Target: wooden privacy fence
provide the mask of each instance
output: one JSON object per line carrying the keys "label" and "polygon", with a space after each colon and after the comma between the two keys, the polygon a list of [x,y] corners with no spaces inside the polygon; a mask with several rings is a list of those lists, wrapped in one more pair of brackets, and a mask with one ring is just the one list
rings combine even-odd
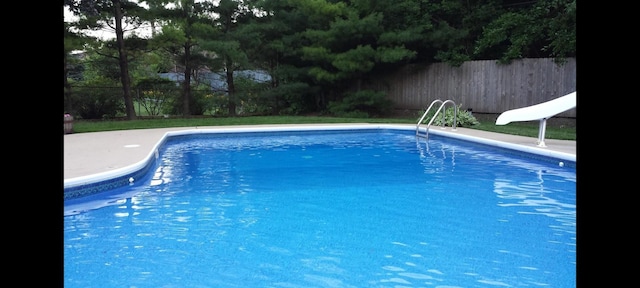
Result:
{"label": "wooden privacy fence", "polygon": [[[575,58],[569,58],[565,64],[555,64],[551,58],[513,60],[509,65],[498,64],[495,60],[472,61],[466,62],[459,67],[454,67],[444,63],[437,63],[426,65],[409,65],[378,79],[374,79],[364,87],[386,92],[388,97],[393,101],[396,109],[417,110],[425,110],[431,102],[437,99],[446,100],[451,99],[463,109],[472,109],[474,113],[485,113],[498,114],[511,109],[520,108],[545,102],[570,93],[576,91],[576,63]],[[560,117],[576,118],[576,108],[556,115]]]}

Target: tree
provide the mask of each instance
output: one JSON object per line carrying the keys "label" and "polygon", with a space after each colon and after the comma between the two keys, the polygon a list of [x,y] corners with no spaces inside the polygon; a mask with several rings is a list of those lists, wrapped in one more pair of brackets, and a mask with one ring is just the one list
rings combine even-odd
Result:
{"label": "tree", "polygon": [[313,82],[307,72],[306,63],[300,59],[301,49],[304,42],[302,34],[311,24],[309,18],[300,9],[296,1],[284,0],[260,0],[252,3],[251,11],[254,11],[254,17],[250,18],[250,22],[242,25],[242,31],[251,35],[250,41],[244,42],[244,50],[252,67],[268,72],[270,76],[269,87],[261,91],[259,98],[266,111],[270,110],[272,115],[287,114],[298,114],[304,112],[317,110],[319,100],[314,92],[318,86],[311,86]]}
{"label": "tree", "polygon": [[457,67],[466,61],[474,60],[473,55],[476,39],[482,32],[482,27],[500,15],[503,11],[501,0],[478,1],[457,0],[451,1],[431,2],[425,5],[429,21],[431,25],[424,35],[425,48],[422,52],[421,58],[429,62],[445,62]]}
{"label": "tree", "polygon": [[120,85],[120,75],[119,68],[115,63],[116,60],[112,57],[99,54],[93,49],[87,49],[83,54],[83,62],[82,81],[78,81],[74,83],[74,88],[73,95],[77,95],[74,99],[74,113],[80,117],[86,119],[107,119],[115,117],[120,113],[124,112],[123,98],[119,92],[122,91]]}
{"label": "tree", "polygon": [[[253,87],[260,90],[260,102],[272,113],[295,113],[310,107],[315,112],[324,110],[329,102],[343,100],[346,95],[358,95],[357,99],[347,99],[354,103],[377,93],[358,93],[372,77],[387,73],[405,64],[443,62],[456,66],[470,60],[498,59],[501,63],[521,58],[554,57],[558,61],[575,55],[576,0],[546,0],[532,1],[498,0],[475,1],[463,0],[440,1],[422,0],[224,0],[217,1],[175,0],[138,0],[148,5],[148,10],[139,8],[129,0],[64,0],[81,19],[65,29],[74,32],[79,28],[94,30],[106,27],[123,33],[141,23],[152,23],[152,46],[172,55],[170,65],[163,61],[151,63],[145,68],[164,67],[151,69],[149,73],[166,72],[168,66],[184,73],[180,98],[174,106],[175,113],[188,117],[197,112],[196,94],[192,93],[201,72],[223,71],[227,87],[225,103],[229,116],[235,116],[242,102],[243,92],[236,71],[258,69],[268,71],[271,77],[269,88],[259,85]],[[127,114],[132,114],[130,87],[137,79],[133,59],[147,50],[135,50],[145,46],[143,39],[135,37],[116,37],[115,41],[98,41],[99,52],[116,58],[124,96]]]}
{"label": "tree", "polygon": [[330,18],[328,26],[307,30],[304,34],[310,43],[302,48],[302,59],[311,61],[315,64],[309,71],[318,81],[322,81],[335,92],[340,93],[354,81],[358,92],[362,82],[375,67],[382,64],[405,63],[417,55],[416,51],[406,48],[418,39],[410,33],[419,31],[411,28],[399,19],[392,21],[385,22],[385,10],[391,6],[391,2],[385,2],[382,6],[380,1],[352,1],[350,5],[346,5]]}
{"label": "tree", "polygon": [[184,73],[184,79],[182,83],[182,113],[183,117],[190,117],[192,113],[190,105],[193,100],[191,86],[194,72],[201,68],[205,67],[209,58],[200,46],[202,37],[214,33],[213,27],[211,25],[211,3],[207,2],[195,2],[194,0],[154,1],[149,0],[148,3],[157,2],[152,6],[151,13],[162,19],[166,19],[161,32],[152,38],[155,47],[162,49],[173,55],[175,60],[181,67]]}
{"label": "tree", "polygon": [[513,59],[530,58],[555,57],[556,62],[562,62],[564,58],[575,56],[576,46],[576,0],[540,0],[524,7],[518,6],[513,7],[502,13],[492,21],[483,27],[482,35],[478,37],[474,56],[489,59],[498,59],[503,63],[508,63]]}
{"label": "tree", "polygon": [[217,6],[212,9],[217,16],[213,23],[216,32],[212,34],[202,44],[204,49],[211,51],[215,54],[215,60],[218,64],[215,66],[224,68],[227,87],[228,105],[228,116],[236,116],[238,103],[238,99],[234,77],[235,72],[247,67],[249,62],[247,55],[243,48],[247,46],[246,42],[251,42],[257,39],[249,30],[244,28],[252,14],[248,6],[243,5],[240,1],[230,0],[220,0]]}
{"label": "tree", "polygon": [[[127,55],[127,48],[125,44],[124,32],[129,29],[136,29],[142,25],[143,20],[139,17],[144,9],[134,2],[125,0],[65,0],[65,4],[73,14],[81,18],[77,26],[88,30],[109,29],[115,33],[118,53],[118,63],[120,70],[120,79],[122,86],[126,115],[129,120],[136,119],[136,116],[131,93],[131,80],[129,74]],[[134,28],[125,28],[122,23],[129,24]]]}
{"label": "tree", "polygon": [[65,21],[64,26],[64,95],[64,107],[66,113],[74,113],[74,102],[72,96],[72,87],[69,81],[69,67],[75,64],[78,60],[69,58],[70,54],[74,51],[83,49],[85,43],[91,40],[87,37],[80,33],[72,31],[75,24],[72,22],[66,23]]}

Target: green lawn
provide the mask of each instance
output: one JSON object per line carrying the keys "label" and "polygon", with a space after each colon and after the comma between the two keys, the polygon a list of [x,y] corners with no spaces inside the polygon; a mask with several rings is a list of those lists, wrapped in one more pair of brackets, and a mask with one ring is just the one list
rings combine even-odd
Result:
{"label": "green lawn", "polygon": [[[539,127],[539,121],[525,122],[516,122],[505,125],[495,125],[495,122],[481,121],[481,123],[472,127],[467,127],[474,129],[493,132],[532,137],[538,137]],[[545,139],[571,140],[576,141],[576,127],[560,126],[555,126],[547,124],[546,128]]]}
{"label": "green lawn", "polygon": [[[415,124],[418,119],[410,118],[347,118],[316,116],[244,116],[242,117],[233,117],[217,118],[213,117],[175,118],[143,119],[130,121],[126,120],[106,120],[98,121],[78,120],[74,121],[74,133],[137,129],[180,127],[242,125],[278,124],[345,123],[364,123]],[[538,121],[511,123],[507,125],[495,125],[493,121],[479,120],[480,124],[468,128],[501,133],[533,137],[538,137]],[[547,124],[545,139],[576,140],[576,128],[567,126]]]}

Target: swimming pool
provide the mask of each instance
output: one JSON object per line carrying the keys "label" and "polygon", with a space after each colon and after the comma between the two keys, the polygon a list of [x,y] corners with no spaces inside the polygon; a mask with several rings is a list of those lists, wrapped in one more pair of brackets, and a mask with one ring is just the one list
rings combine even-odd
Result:
{"label": "swimming pool", "polygon": [[359,129],[327,131],[286,131],[235,133],[179,133],[161,142],[145,174],[136,177],[132,183],[65,201],[64,234],[65,287],[352,287],[438,286],[442,287],[521,286],[575,287],[575,180],[575,162],[435,135],[426,141],[415,138],[414,131],[390,129]]}

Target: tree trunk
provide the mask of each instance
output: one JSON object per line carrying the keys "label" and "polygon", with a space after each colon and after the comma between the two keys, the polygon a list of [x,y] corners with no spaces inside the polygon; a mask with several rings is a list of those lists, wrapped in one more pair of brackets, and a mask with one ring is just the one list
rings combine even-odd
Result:
{"label": "tree trunk", "polygon": [[[279,77],[280,77],[277,73],[278,63],[279,63],[277,59],[274,61],[270,61],[269,69],[271,78],[271,88],[274,89],[278,88],[279,84]],[[272,103],[273,107],[271,111],[272,115],[278,115],[280,111],[280,96],[276,95],[273,95]]]}
{"label": "tree trunk", "polygon": [[122,26],[122,19],[123,17],[120,2],[119,0],[113,0],[114,8],[114,14],[116,29],[115,31],[118,49],[119,57],[120,75],[123,92],[123,98],[124,96],[126,115],[128,120],[133,120],[137,119],[131,93],[130,80],[128,68],[128,63],[124,40],[124,34]]}
{"label": "tree trunk", "polygon": [[190,53],[191,43],[187,42],[184,47],[185,51],[185,58],[184,62],[185,66],[183,88],[182,94],[183,98],[182,100],[183,104],[183,117],[188,119],[191,115],[190,107],[191,91],[191,86],[190,86],[192,74],[192,69],[190,59]]}
{"label": "tree trunk", "polygon": [[235,89],[233,71],[233,62],[227,58],[226,65],[226,78],[228,90],[228,112],[230,117],[235,117],[236,115],[237,104],[235,94],[236,96]]}

